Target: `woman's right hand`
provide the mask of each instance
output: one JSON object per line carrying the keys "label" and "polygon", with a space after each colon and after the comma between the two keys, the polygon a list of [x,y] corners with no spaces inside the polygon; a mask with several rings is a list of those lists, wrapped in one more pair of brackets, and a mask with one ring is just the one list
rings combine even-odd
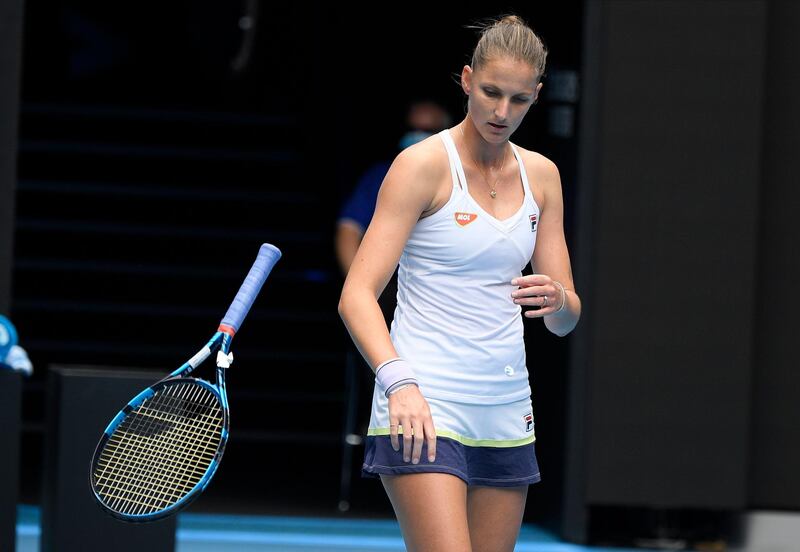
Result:
{"label": "woman's right hand", "polygon": [[390,394],[388,398],[388,407],[390,423],[390,436],[393,449],[399,452],[399,427],[403,427],[403,461],[418,464],[421,456],[423,444],[427,442],[428,462],[434,462],[436,453],[436,436],[433,422],[428,404],[417,385],[411,384]]}

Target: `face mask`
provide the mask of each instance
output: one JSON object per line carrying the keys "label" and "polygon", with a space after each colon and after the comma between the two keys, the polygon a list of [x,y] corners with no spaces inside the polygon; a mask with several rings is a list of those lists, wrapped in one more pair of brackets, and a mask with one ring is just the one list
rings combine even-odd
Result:
{"label": "face mask", "polygon": [[398,145],[401,150],[402,150],[427,138],[433,134],[425,131],[418,131],[410,131],[404,134],[401,138]]}

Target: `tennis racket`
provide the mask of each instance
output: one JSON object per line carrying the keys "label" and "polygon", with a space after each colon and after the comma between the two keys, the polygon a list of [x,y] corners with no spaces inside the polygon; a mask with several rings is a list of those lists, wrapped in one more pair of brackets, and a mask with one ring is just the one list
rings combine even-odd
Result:
{"label": "tennis racket", "polygon": [[[201,493],[213,477],[223,454],[228,435],[229,420],[225,381],[225,371],[232,363],[231,342],[273,267],[281,256],[280,250],[271,244],[263,244],[255,262],[216,332],[202,349],[175,371],[137,395],[111,421],[97,445],[90,467],[90,483],[95,497],[104,510],[120,520],[138,522],[152,521],[171,515],[187,505]],[[216,384],[188,375],[216,350]]]}

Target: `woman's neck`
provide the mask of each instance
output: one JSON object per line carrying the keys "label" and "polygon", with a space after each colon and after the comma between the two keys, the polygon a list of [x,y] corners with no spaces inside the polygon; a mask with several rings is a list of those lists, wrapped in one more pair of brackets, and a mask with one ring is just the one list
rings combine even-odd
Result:
{"label": "woman's neck", "polygon": [[504,160],[507,153],[508,140],[505,140],[498,144],[488,143],[480,134],[469,116],[467,116],[458,126],[459,131],[458,133],[473,162],[479,164],[484,168],[489,169],[496,169]]}

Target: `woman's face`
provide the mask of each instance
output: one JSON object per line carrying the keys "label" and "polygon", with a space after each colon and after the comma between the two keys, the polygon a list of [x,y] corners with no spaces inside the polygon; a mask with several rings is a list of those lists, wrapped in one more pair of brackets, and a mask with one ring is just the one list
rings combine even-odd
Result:
{"label": "woman's face", "polygon": [[508,140],[521,123],[524,117],[537,98],[542,85],[534,68],[526,62],[507,58],[495,58],[476,70],[466,65],[462,71],[462,87],[468,96],[468,110],[478,131],[487,142],[498,143]]}

